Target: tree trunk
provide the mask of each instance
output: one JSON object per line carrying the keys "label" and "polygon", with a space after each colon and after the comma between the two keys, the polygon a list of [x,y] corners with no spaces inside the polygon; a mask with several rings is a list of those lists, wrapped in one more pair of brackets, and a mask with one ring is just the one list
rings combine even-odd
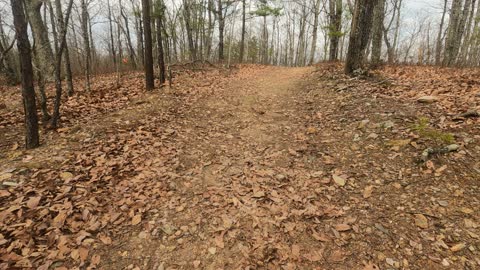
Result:
{"label": "tree trunk", "polygon": [[41,10],[42,5],[44,1],[38,0],[26,0],[25,2],[27,10],[28,18],[31,27],[35,42],[35,47],[37,55],[39,59],[39,63],[38,64],[44,77],[48,80],[48,79],[52,78],[54,69],[53,53],[48,36],[48,32],[42,19]]}
{"label": "tree trunk", "polygon": [[31,50],[28,35],[27,23],[23,7],[23,4],[21,0],[11,0],[12,11],[15,29],[20,62],[22,89],[22,94],[25,116],[26,136],[25,140],[27,149],[37,148],[39,145],[38,116],[37,116],[33,78],[33,69],[31,60]]}
{"label": "tree trunk", "polygon": [[383,33],[384,22],[385,12],[385,0],[379,0],[375,8],[374,13],[373,25],[372,34],[372,55],[371,59],[373,68],[381,64],[382,41]]}
{"label": "tree trunk", "polygon": [[310,55],[310,59],[309,64],[312,65],[314,61],[315,57],[316,48],[317,42],[318,28],[318,24],[320,12],[320,8],[321,0],[317,0],[315,1],[314,12],[314,18],[312,34],[312,41]]}
{"label": "tree trunk", "polygon": [[[65,42],[64,46],[63,55],[65,65],[64,66],[67,83],[67,95],[69,96],[73,96],[74,92],[73,79],[70,59],[68,47],[67,43]],[[57,23],[59,28],[62,29],[68,29],[68,27],[65,23],[62,16],[63,16],[61,2],[60,0],[55,0],[55,6],[57,17]],[[58,47],[62,41],[60,39],[59,41],[59,45],[56,46]],[[57,47],[57,51],[58,53],[58,49]]]}
{"label": "tree trunk", "polygon": [[81,3],[81,24],[84,49],[85,73],[85,85],[86,91],[91,91],[90,74],[91,76],[91,57],[89,31],[88,21],[89,19],[86,0],[82,0]]}
{"label": "tree trunk", "polygon": [[438,33],[436,42],[435,55],[435,65],[440,65],[441,63],[442,42],[442,38],[444,25],[445,19],[446,14],[448,5],[448,0],[445,0],[444,2],[444,6],[441,20]]}
{"label": "tree trunk", "polygon": [[459,41],[456,40],[459,38],[461,39],[461,35],[459,34],[461,23],[461,19],[462,13],[461,15],[462,0],[452,0],[450,19],[448,29],[447,37],[445,43],[445,56],[443,64],[447,66],[452,66],[455,62],[458,51],[457,45]]}
{"label": "tree trunk", "polygon": [[330,45],[330,55],[329,59],[332,61],[338,60],[338,56],[339,42],[340,38],[342,35],[341,31],[342,23],[342,12],[343,14],[342,5],[342,0],[330,0],[330,25],[329,29]]}
{"label": "tree trunk", "polygon": [[217,9],[219,28],[218,27],[219,33],[219,46],[218,50],[219,56],[219,61],[221,61],[221,63],[224,59],[224,35],[225,21],[223,11],[222,0],[218,0],[218,11]]}
{"label": "tree trunk", "polygon": [[191,24],[191,9],[189,0],[183,0],[184,10],[184,21],[187,34],[188,43],[190,55],[190,59],[193,61],[197,59],[193,36],[193,30]]}
{"label": "tree trunk", "polygon": [[[246,28],[245,30],[246,24],[246,0],[242,0],[242,27],[241,40],[240,49],[239,62],[242,63],[244,58],[245,44],[245,34]],[[321,0],[317,0],[319,1]]]}
{"label": "tree trunk", "polygon": [[129,26],[129,22],[127,17],[121,4],[121,0],[119,0],[120,6],[120,13],[123,19],[124,19],[125,29],[125,34],[127,39],[127,43],[129,51],[129,56],[131,64],[134,69],[136,69],[136,60],[135,51],[132,44]]}
{"label": "tree trunk", "polygon": [[163,12],[163,2],[162,4],[159,8],[156,21],[156,33],[157,41],[158,57],[159,75],[160,84],[162,85],[166,81],[165,68],[164,54],[163,43],[162,34],[163,28],[162,24]]}
{"label": "tree trunk", "polygon": [[[66,34],[68,29],[67,27],[73,4],[73,0],[69,0],[68,6],[65,19],[63,17],[63,13],[61,8],[57,9],[58,12],[57,17],[58,25],[60,30],[58,50],[55,57],[55,87],[56,93],[53,113],[51,121],[51,128],[57,128],[58,122],[60,118],[60,109],[62,92],[61,69],[61,64],[62,60],[63,52],[66,46]],[[61,0],[55,0],[58,2]]]}
{"label": "tree trunk", "polygon": [[357,70],[364,68],[364,56],[368,43],[373,20],[373,11],[377,0],[357,0],[355,6],[351,29],[349,45],[347,55],[345,69],[345,73],[349,75],[353,74]]}
{"label": "tree trunk", "polygon": [[154,79],[153,56],[152,36],[151,29],[151,19],[150,4],[150,0],[142,0],[142,4],[143,26],[144,30],[145,50],[145,73],[146,81],[145,79],[146,85],[146,91],[150,91],[154,89]]}

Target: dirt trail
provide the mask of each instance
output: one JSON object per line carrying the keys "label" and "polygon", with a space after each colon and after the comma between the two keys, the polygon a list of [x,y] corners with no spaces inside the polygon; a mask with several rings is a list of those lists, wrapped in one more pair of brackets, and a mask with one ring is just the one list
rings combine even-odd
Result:
{"label": "dirt trail", "polygon": [[319,262],[325,246],[310,236],[316,219],[326,213],[333,216],[339,211],[321,204],[315,190],[306,188],[305,181],[311,175],[320,177],[320,169],[306,169],[307,164],[297,162],[301,151],[307,150],[301,138],[302,123],[297,100],[303,81],[314,68],[279,68],[267,67],[254,74],[238,78],[227,85],[220,85],[224,90],[196,103],[181,119],[182,129],[178,131],[178,145],[183,145],[179,157],[178,177],[170,185],[172,196],[151,220],[150,233],[140,232],[140,237],[135,233],[123,241],[118,252],[124,256],[112,257],[106,268],[119,269],[130,264],[145,269],[162,269],[159,265],[164,265],[165,269],[190,269],[195,266],[204,269],[236,269],[248,267],[279,267],[279,263],[289,265],[284,261],[299,260],[307,250],[312,258],[306,265]]}

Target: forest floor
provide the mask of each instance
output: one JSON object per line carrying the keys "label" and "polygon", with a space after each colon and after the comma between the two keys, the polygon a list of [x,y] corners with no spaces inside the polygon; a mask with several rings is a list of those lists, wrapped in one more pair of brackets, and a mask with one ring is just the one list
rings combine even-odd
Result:
{"label": "forest floor", "polygon": [[[222,71],[181,75],[174,87],[145,93],[141,74],[126,74],[120,89],[115,89],[113,76],[96,77],[92,92],[79,92],[63,104],[63,126],[56,132],[42,131],[42,147],[29,151],[22,150],[20,97],[16,88],[5,89],[0,100],[0,193],[0,269],[214,269],[480,269],[480,119],[474,115],[459,115],[467,111],[480,109],[480,71],[418,67],[387,67],[364,79],[346,78],[337,64],[323,64],[314,67],[298,68],[269,67],[248,65],[227,74]],[[421,155],[426,148],[435,149],[454,144],[459,147],[452,152],[435,154],[421,161]]]}

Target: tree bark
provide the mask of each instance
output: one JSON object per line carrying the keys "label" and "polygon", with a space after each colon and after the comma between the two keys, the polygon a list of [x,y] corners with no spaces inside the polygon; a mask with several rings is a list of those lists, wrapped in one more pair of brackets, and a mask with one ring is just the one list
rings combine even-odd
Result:
{"label": "tree bark", "polygon": [[444,25],[445,19],[446,14],[448,5],[448,0],[445,0],[444,2],[444,6],[442,16],[440,23],[439,30],[437,37],[436,43],[435,54],[435,65],[440,65],[441,63],[442,42],[442,38]]}
{"label": "tree bark", "polygon": [[33,69],[31,55],[31,50],[28,35],[27,23],[24,11],[22,0],[11,0],[12,11],[15,29],[16,32],[17,46],[19,54],[21,73],[22,93],[23,105],[24,105],[26,133],[25,140],[27,149],[37,148],[39,145],[38,116],[37,116],[33,78]]}
{"label": "tree bark", "polygon": [[219,56],[219,61],[223,61],[224,59],[224,36],[225,20],[223,12],[222,0],[218,0],[218,11],[217,9],[219,28],[218,27],[219,33],[219,46],[218,50]]}
{"label": "tree bark", "polygon": [[381,64],[382,41],[383,33],[384,22],[385,12],[385,0],[377,0],[378,2],[375,8],[374,13],[373,25],[372,34],[372,56],[371,58],[372,66],[375,67]]}
{"label": "tree bark", "polygon": [[342,6],[342,0],[330,0],[330,15],[329,13],[330,19],[329,35],[330,39],[330,50],[329,57],[330,61],[334,61],[338,60],[339,41],[342,34],[341,32],[343,7]]}
{"label": "tree bark", "polygon": [[145,78],[146,91],[150,91],[154,89],[154,78],[153,57],[153,53],[151,23],[150,0],[142,0],[142,8],[143,26],[144,30],[145,50],[144,54],[145,58],[145,67],[144,65],[145,73]]}
{"label": "tree bark", "polygon": [[157,11],[156,28],[157,45],[158,53],[158,57],[159,75],[160,84],[162,85],[166,80],[165,66],[164,55],[163,40],[162,36],[163,28],[162,22],[163,16],[163,9],[164,7],[162,2],[161,4],[157,6],[159,10]]}
{"label": "tree bark", "polygon": [[314,18],[312,34],[312,41],[310,55],[310,59],[309,64],[312,65],[314,61],[315,57],[316,48],[317,42],[318,28],[318,24],[320,12],[320,8],[321,0],[317,0],[313,3],[315,3],[314,10]]}
{"label": "tree bark", "polygon": [[[242,0],[242,29],[241,38],[240,49],[239,62],[242,63],[244,59],[245,44],[245,40],[246,22],[246,0]],[[319,1],[321,0],[317,0]]]}
{"label": "tree bark", "polygon": [[28,16],[28,20],[31,26],[33,35],[34,36],[36,53],[39,59],[38,65],[42,72],[44,77],[48,80],[53,76],[54,67],[53,52],[50,43],[47,30],[45,24],[42,19],[41,10],[42,5],[44,1],[38,0],[26,0],[25,2]]}
{"label": "tree bark", "polygon": [[[73,4],[73,0],[69,0],[65,20],[63,17],[63,13],[61,9],[60,5],[58,5],[59,9],[57,9],[58,13],[57,15],[58,25],[60,30],[58,50],[55,57],[55,87],[56,93],[52,118],[50,124],[52,128],[57,128],[60,117],[60,110],[62,91],[61,68],[61,64],[64,50],[66,46],[66,36],[68,28],[67,27]],[[58,2],[61,0],[55,0]]]}
{"label": "tree bark", "polygon": [[357,70],[364,68],[364,56],[368,43],[373,20],[373,11],[377,0],[357,0],[355,4],[355,8],[353,17],[352,22],[349,45],[347,55],[345,69],[345,74],[351,75]]}
{"label": "tree bark", "polygon": [[81,0],[81,23],[83,43],[84,48],[85,74],[85,87],[86,91],[91,91],[90,74],[91,76],[91,56],[89,32],[89,25],[88,27],[89,22],[88,21],[89,19],[86,0]]}

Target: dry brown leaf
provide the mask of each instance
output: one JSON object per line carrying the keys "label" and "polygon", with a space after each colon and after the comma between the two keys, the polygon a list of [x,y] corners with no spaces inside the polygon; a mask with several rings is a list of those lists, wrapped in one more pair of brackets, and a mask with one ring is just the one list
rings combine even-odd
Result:
{"label": "dry brown leaf", "polygon": [[373,186],[367,186],[364,190],[363,192],[363,196],[365,199],[371,197],[373,190]]}
{"label": "dry brown leaf", "polygon": [[138,225],[142,220],[142,216],[140,215],[135,215],[132,219],[131,224],[134,225]]}
{"label": "dry brown leaf", "polygon": [[351,226],[347,224],[337,224],[336,226],[335,224],[335,229],[340,232],[343,232],[351,230]]}
{"label": "dry brown leaf", "polygon": [[38,197],[32,197],[28,200],[26,204],[29,209],[33,209],[37,207],[41,199],[41,196],[36,196]]}

